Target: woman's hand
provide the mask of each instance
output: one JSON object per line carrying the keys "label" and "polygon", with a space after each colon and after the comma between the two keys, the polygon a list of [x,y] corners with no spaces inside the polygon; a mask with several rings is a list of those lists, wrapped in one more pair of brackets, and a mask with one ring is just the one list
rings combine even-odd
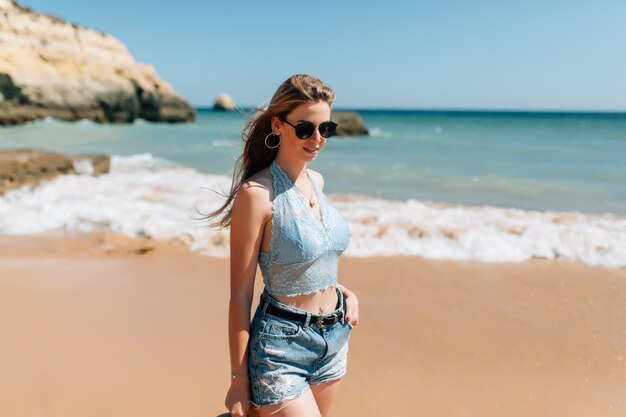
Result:
{"label": "woman's hand", "polygon": [[239,377],[233,380],[226,396],[225,405],[232,417],[244,417],[248,416],[248,411],[250,407],[249,401],[250,399],[250,389],[248,376],[244,377]]}
{"label": "woman's hand", "polygon": [[346,319],[352,326],[356,326],[358,323],[359,312],[358,311],[358,299],[356,295],[352,291],[346,290],[345,298],[346,306]]}

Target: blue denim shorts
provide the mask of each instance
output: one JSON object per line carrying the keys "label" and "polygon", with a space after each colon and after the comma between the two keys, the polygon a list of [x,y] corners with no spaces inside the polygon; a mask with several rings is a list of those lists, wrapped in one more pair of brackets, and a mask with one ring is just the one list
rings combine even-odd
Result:
{"label": "blue denim shorts", "polygon": [[[343,377],[347,371],[348,342],[352,327],[345,318],[345,313],[336,323],[319,328],[313,320],[308,320],[304,324],[275,316],[265,311],[264,305],[270,303],[287,310],[310,315],[310,312],[283,304],[264,291],[266,301],[257,307],[250,326],[250,345],[248,361],[251,395],[251,404],[257,407],[272,405],[288,400],[294,399],[305,393],[309,386]],[[341,290],[336,289],[339,296],[338,305],[334,313],[345,312],[345,300]]]}

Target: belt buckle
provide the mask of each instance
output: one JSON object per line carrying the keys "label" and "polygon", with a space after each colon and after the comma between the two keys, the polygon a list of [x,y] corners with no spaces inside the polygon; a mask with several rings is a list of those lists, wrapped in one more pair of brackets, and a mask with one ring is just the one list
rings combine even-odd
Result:
{"label": "belt buckle", "polygon": [[338,311],[340,312],[333,313],[333,319],[334,317],[333,324],[334,324],[341,320],[343,313],[342,311]]}
{"label": "belt buckle", "polygon": [[[324,316],[325,315],[320,315],[316,318],[315,322],[318,328],[325,328],[330,325],[332,325],[338,322],[343,312],[338,312],[340,313],[333,312],[332,314]],[[327,324],[323,324],[323,320],[326,318],[332,318],[334,322]]]}

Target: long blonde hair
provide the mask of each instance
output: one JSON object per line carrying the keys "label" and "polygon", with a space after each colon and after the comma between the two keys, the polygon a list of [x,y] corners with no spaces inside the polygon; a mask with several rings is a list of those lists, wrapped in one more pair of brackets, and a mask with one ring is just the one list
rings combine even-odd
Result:
{"label": "long blonde hair", "polygon": [[266,108],[256,108],[254,114],[247,120],[242,132],[242,138],[245,144],[243,152],[236,161],[230,194],[221,194],[227,199],[220,208],[207,214],[201,213],[196,209],[202,216],[199,220],[209,220],[207,227],[227,228],[231,225],[232,209],[232,204],[242,184],[248,179],[258,172],[269,166],[278,152],[278,148],[268,148],[265,144],[265,138],[272,132],[271,123],[272,117],[284,118],[301,104],[322,101],[332,105],[335,99],[334,90],[315,77],[305,74],[297,74],[290,77],[279,86]]}

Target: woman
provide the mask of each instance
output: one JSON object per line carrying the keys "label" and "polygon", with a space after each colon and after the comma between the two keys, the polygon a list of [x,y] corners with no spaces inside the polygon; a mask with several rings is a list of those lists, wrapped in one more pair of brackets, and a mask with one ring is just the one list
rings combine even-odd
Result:
{"label": "woman", "polygon": [[[335,132],[336,124],[330,120],[331,106],[335,97],[333,90],[314,77],[298,73],[280,85],[267,108],[257,111],[244,128],[245,150],[240,158],[239,181],[234,181],[230,196],[222,208],[211,215],[218,215],[234,199],[232,207],[220,224],[230,226],[231,291],[229,307],[229,337],[231,364],[231,385],[224,403],[233,416],[246,416],[251,403],[259,416],[327,416],[337,393],[340,379],[347,371],[348,341],[352,327],[358,323],[358,301],[356,295],[337,283],[338,256],[347,248],[350,236],[347,224],[323,193],[324,179],[320,173],[307,168]],[[257,263],[261,268],[265,288],[251,323],[250,314]]]}

